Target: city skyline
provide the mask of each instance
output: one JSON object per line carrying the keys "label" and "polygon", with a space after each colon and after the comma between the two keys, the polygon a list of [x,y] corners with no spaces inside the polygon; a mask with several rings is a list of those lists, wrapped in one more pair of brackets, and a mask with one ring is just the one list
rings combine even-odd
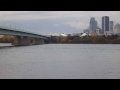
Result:
{"label": "city skyline", "polygon": [[119,14],[120,16],[120,11],[0,11],[0,20],[3,19],[1,20],[11,21],[11,23],[16,23],[21,24],[21,25],[30,27],[34,28],[39,31],[45,33],[59,33],[57,34],[66,33],[76,33],[83,32],[83,30],[89,27],[89,22],[91,17],[95,17],[95,21],[96,19],[98,23],[98,25],[101,29],[101,20],[102,16],[109,16],[110,18],[110,20],[114,21],[114,26],[117,22],[118,24],[120,21]]}

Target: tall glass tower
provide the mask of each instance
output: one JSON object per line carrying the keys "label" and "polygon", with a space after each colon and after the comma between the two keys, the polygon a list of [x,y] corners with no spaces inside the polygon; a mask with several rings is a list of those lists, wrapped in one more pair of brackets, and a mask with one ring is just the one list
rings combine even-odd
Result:
{"label": "tall glass tower", "polygon": [[91,17],[90,22],[90,33],[94,32],[97,28],[97,22],[94,17]]}
{"label": "tall glass tower", "polygon": [[109,31],[109,17],[107,16],[103,16],[102,19],[102,31],[105,33]]}
{"label": "tall glass tower", "polygon": [[110,21],[109,24],[109,29],[112,33],[113,32],[113,28],[114,26],[113,21]]}

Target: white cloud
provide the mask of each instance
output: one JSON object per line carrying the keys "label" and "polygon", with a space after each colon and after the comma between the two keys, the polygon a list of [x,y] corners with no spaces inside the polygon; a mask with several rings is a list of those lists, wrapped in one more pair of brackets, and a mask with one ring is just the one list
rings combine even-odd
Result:
{"label": "white cloud", "polygon": [[75,28],[79,30],[81,29],[85,29],[85,27],[88,27],[88,24],[80,22],[76,22],[75,21],[71,22],[64,23],[66,24],[64,25],[68,25]]}
{"label": "white cloud", "polygon": [[38,20],[45,19],[59,19],[60,17],[60,19],[64,18],[62,19],[67,18],[85,18],[83,19],[93,17],[100,18],[105,15],[108,15],[109,16],[113,19],[120,20],[119,15],[120,15],[120,11],[0,11],[0,17],[5,20],[35,20],[40,19]]}

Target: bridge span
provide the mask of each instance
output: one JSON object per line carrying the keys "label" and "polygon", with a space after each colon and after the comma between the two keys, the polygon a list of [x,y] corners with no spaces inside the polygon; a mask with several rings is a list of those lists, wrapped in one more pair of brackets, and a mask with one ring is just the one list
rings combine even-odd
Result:
{"label": "bridge span", "polygon": [[50,36],[46,35],[44,35],[32,32],[18,29],[17,28],[13,28],[6,26],[8,27],[0,25],[0,35],[8,35],[15,36],[14,40],[12,44],[13,45],[18,46],[29,45],[33,45],[44,44],[44,40],[49,40],[50,38]]}

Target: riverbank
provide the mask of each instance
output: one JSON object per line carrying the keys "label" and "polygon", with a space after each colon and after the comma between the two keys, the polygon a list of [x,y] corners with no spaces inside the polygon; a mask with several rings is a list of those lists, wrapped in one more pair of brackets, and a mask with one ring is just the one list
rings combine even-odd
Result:
{"label": "riverbank", "polygon": [[[86,36],[82,37],[78,36],[68,36],[64,37],[58,36],[51,36],[51,39],[49,40],[44,40],[45,44],[120,44],[120,36],[116,35],[107,36],[107,37],[104,35],[100,36]],[[0,43],[12,43],[14,39],[14,37],[7,36],[3,36],[5,37],[0,38]]]}
{"label": "riverbank", "polygon": [[68,36],[64,37],[56,36],[52,36],[49,42],[50,43],[57,44],[61,43],[59,44],[120,44],[120,37],[117,35],[107,36],[107,37],[103,35],[104,36],[86,36],[82,37],[76,36]]}
{"label": "riverbank", "polygon": [[3,46],[12,46],[11,43],[0,43],[0,47]]}

